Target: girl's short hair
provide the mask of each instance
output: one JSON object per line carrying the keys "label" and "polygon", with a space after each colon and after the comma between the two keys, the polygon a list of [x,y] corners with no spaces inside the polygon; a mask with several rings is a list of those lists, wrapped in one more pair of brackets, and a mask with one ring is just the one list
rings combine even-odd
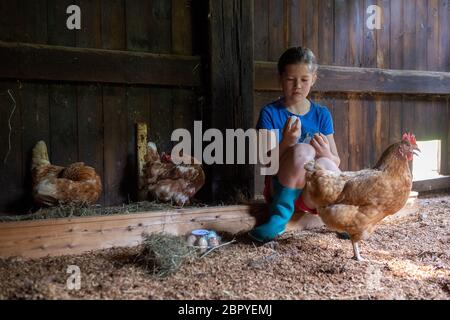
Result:
{"label": "girl's short hair", "polygon": [[299,64],[303,63],[307,64],[309,69],[311,73],[315,73],[317,71],[318,67],[314,53],[309,48],[303,47],[293,47],[286,50],[281,56],[278,62],[278,69],[279,75],[282,75],[285,70],[286,65],[293,64]]}

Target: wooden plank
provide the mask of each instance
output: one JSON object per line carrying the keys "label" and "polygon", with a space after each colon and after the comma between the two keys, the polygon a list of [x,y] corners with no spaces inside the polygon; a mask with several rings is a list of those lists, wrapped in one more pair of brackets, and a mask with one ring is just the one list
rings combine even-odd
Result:
{"label": "wooden plank", "polygon": [[412,190],[419,192],[429,191],[436,190],[445,189],[449,189],[450,187],[450,177],[446,176],[448,177],[441,177],[433,179],[425,180],[418,180],[413,182],[413,186]]}
{"label": "wooden plank", "polygon": [[[403,8],[405,0],[391,0],[390,3],[390,48],[390,67],[393,69],[403,69],[403,55],[404,49],[403,45],[404,29],[404,23]],[[403,97],[400,95],[391,96],[389,114],[389,144],[391,144],[400,141],[402,137],[402,133],[403,107],[402,109]]]}
{"label": "wooden plank", "polygon": [[[75,48],[17,43],[0,42],[0,57],[6,57],[0,61],[0,77],[27,80],[47,80],[70,81],[116,83],[137,84],[145,84],[183,86],[198,86],[200,82],[199,67],[200,57],[167,55],[161,55],[97,49]],[[16,57],[17,63],[11,67],[11,57]]]}
{"label": "wooden plank", "polygon": [[[100,177],[104,186],[104,155],[103,151],[104,145],[104,139],[109,137],[104,136],[103,113],[103,109],[102,88],[97,85],[79,85],[76,87],[77,97],[77,116],[78,150],[79,160],[94,168]],[[105,189],[104,187],[99,202],[105,204]]]}
{"label": "wooden plank", "polygon": [[350,19],[348,20],[349,26],[349,45],[346,50],[349,50],[349,57],[348,65],[358,67],[362,66],[363,52],[363,40],[364,36],[363,33],[364,29],[361,25],[365,25],[364,16],[364,12],[363,3],[360,1],[349,1],[348,9]]}
{"label": "wooden plank", "polygon": [[367,19],[367,15],[365,13],[365,8],[367,8],[373,4],[373,0],[364,0],[363,13],[363,18],[360,23],[363,24],[364,31],[363,32],[363,39],[362,62],[362,66],[366,67],[375,68],[377,67],[377,35],[379,35],[379,30],[376,29],[370,30],[364,20]]}
{"label": "wooden plank", "polygon": [[391,50],[391,0],[377,0],[377,5],[382,8],[382,21],[381,30],[376,30],[376,37],[377,59],[377,68],[387,69],[391,68],[390,64]]}
{"label": "wooden plank", "polygon": [[360,170],[364,168],[364,148],[366,147],[364,144],[364,132],[365,122],[363,109],[363,103],[361,99],[355,95],[349,94],[348,118],[349,126],[348,124],[349,132],[348,138],[349,142],[348,144],[349,156],[349,170],[354,171]]}
{"label": "wooden plank", "polygon": [[339,154],[341,160],[340,169],[344,171],[349,169],[349,101],[346,95],[341,94],[334,97],[333,118],[334,125],[335,129],[335,138],[336,144]]}
{"label": "wooden plank", "polygon": [[[16,2],[19,3],[20,13],[20,19],[16,20],[16,24],[23,24],[23,33],[14,38],[14,41],[19,41],[42,44],[47,44],[47,34],[48,30],[47,23],[47,0],[39,0],[35,1],[25,0],[19,0],[17,1],[8,1],[12,3]],[[5,11],[0,10],[3,14],[7,15]]]}
{"label": "wooden plank", "polygon": [[[149,134],[150,140],[156,143],[159,153],[163,152],[170,153],[172,148],[171,135],[173,130],[173,103],[172,90],[166,89],[152,88],[150,91],[150,125]],[[167,114],[172,115],[172,116],[167,116]]]}
{"label": "wooden plank", "polygon": [[447,138],[446,140],[444,139],[446,146],[446,162],[447,166],[445,172],[446,174],[450,175],[450,145],[449,147],[450,141],[450,126],[447,124],[450,123],[450,100],[447,96],[446,100],[447,118],[446,128],[447,126]]}
{"label": "wooden plank", "polygon": [[329,65],[333,64],[334,58],[334,49],[333,45],[334,41],[334,29],[330,27],[334,25],[334,0],[322,0],[318,2],[318,13],[319,17],[318,22],[318,33],[320,41],[318,41],[318,63],[324,65]]}
{"label": "wooden plank", "polygon": [[[443,156],[442,157],[442,161],[443,163],[442,168],[442,172],[445,174],[450,175],[450,145],[449,147],[450,141],[450,126],[448,125],[450,121],[450,98],[446,97],[443,102],[443,107],[446,109],[447,113],[444,117],[443,115],[444,132],[443,133],[444,136],[442,144],[445,146],[442,149]],[[445,135],[445,131],[447,131],[447,135]]]}
{"label": "wooden plank", "polygon": [[341,66],[345,66],[349,65],[349,53],[347,48],[350,46],[349,30],[349,26],[348,22],[350,18],[349,13],[348,1],[342,0],[336,0],[334,7],[334,13],[335,17],[334,21],[335,43],[334,42],[335,48],[334,47],[335,55],[335,64]]}
{"label": "wooden plank", "polygon": [[428,33],[427,36],[427,70],[434,71],[439,71],[439,10],[439,0],[428,0],[428,9],[427,26]]}
{"label": "wooden plank", "polygon": [[381,133],[381,127],[379,121],[377,124],[376,104],[375,97],[371,96],[364,96],[362,99],[362,107],[360,111],[363,125],[362,130],[363,132],[360,136],[359,140],[363,155],[362,160],[361,168],[369,168],[373,167],[378,159],[376,159],[377,147],[377,137],[380,137]]}
{"label": "wooden plank", "polygon": [[22,114],[23,136],[22,135],[23,143],[22,151],[23,157],[22,161],[24,176],[24,185],[22,191],[24,197],[25,207],[31,208],[33,203],[32,196],[30,191],[32,187],[31,167],[32,159],[32,149],[39,140],[45,140],[48,146],[50,139],[50,121],[49,98],[48,84],[24,83],[22,85],[21,96],[22,102],[27,111]]}
{"label": "wooden plank", "polygon": [[[254,29],[255,31],[254,36],[255,40],[254,45],[254,49],[255,59],[265,61],[269,61],[269,0],[254,0],[255,15],[254,20],[255,25]],[[295,15],[293,15],[291,21],[298,27],[301,25]],[[292,41],[297,41],[297,45],[299,44],[298,40],[295,36],[291,36]],[[290,13],[295,14],[295,10]],[[296,30],[298,29],[293,29],[291,26],[291,30]]]}
{"label": "wooden plank", "polygon": [[[405,112],[411,114],[411,116],[407,118],[414,117],[414,118],[408,121],[414,121],[414,132],[416,136],[417,140],[421,141],[428,140],[429,137],[433,136],[429,129],[430,129],[433,116],[433,109],[431,101],[427,101],[424,97],[418,97],[413,100],[415,101],[410,101],[410,105],[405,107]],[[415,110],[411,110],[412,107]]]}
{"label": "wooden plank", "polygon": [[390,54],[390,67],[393,69],[403,69],[403,55],[404,49],[403,47],[404,27],[403,8],[405,0],[390,0],[390,11],[391,15],[390,26],[391,49]]}
{"label": "wooden plank", "polygon": [[171,29],[172,41],[171,48],[172,46],[172,53],[177,54],[191,55],[193,50],[192,49],[192,8],[188,0],[172,0],[172,10],[171,21],[172,25]]}
{"label": "wooden plank", "polygon": [[[416,104],[415,97],[408,96],[404,95],[403,97],[402,112],[402,134],[406,132],[410,132],[415,133],[417,128],[416,115],[416,110],[415,106]],[[413,161],[409,163],[410,169],[413,170],[414,161],[413,163]],[[420,140],[420,136],[416,137]]]}
{"label": "wooden plank", "polygon": [[133,1],[125,1],[126,23],[126,31],[127,49],[132,51],[151,52],[152,43],[150,22],[152,14],[152,3],[155,1],[139,0],[135,0]]}
{"label": "wooden plank", "polygon": [[433,97],[431,102],[434,109],[438,117],[437,126],[438,133],[437,138],[441,142],[440,157],[440,163],[438,171],[440,175],[450,175],[447,166],[448,141],[448,124],[449,122],[447,106],[447,101],[445,97]]}
{"label": "wooden plank", "polygon": [[[103,110],[102,89],[100,85],[96,84],[84,84],[80,85],[76,85],[77,121],[78,149],[78,154],[79,160],[94,168],[102,180],[102,186],[104,183],[104,171],[103,142],[104,138],[103,125]],[[102,21],[101,17],[102,13],[101,0],[79,0],[77,3],[80,7],[82,14],[82,29],[76,31],[76,46],[87,48],[102,48]],[[104,186],[98,202],[105,204],[105,190]]]}
{"label": "wooden plank", "polygon": [[1,163],[0,168],[0,182],[2,186],[0,194],[0,207],[2,211],[11,212],[19,212],[23,207],[23,174],[22,165],[23,161],[22,146],[22,125],[21,116],[23,109],[20,85],[13,82],[0,82],[0,112],[3,116],[1,117],[0,136],[0,159]]}
{"label": "wooden plank", "polygon": [[416,16],[415,20],[416,26],[415,44],[416,58],[416,70],[427,70],[427,58],[428,46],[423,44],[428,43],[428,1],[420,0],[416,0],[416,10],[415,8]]}
{"label": "wooden plank", "polygon": [[319,41],[318,34],[319,26],[318,5],[318,1],[314,0],[302,0],[304,3],[303,10],[304,8],[303,24],[304,22],[304,36],[302,45],[307,47],[311,49],[316,55],[318,51],[318,45]]}
{"label": "wooden plank", "polygon": [[450,20],[450,0],[440,0],[439,3],[439,60],[438,64],[441,71],[450,71],[450,32],[449,28]]}
{"label": "wooden plank", "polygon": [[266,217],[264,205],[257,204],[250,206],[239,206],[213,207],[198,209],[180,209],[176,210],[97,217],[81,217],[4,223],[0,223],[0,256],[4,257],[13,256],[19,256],[30,258],[70,254],[76,254],[92,250],[104,249],[114,247],[137,246],[142,240],[141,233],[163,232],[176,235],[185,235],[194,229],[199,228],[213,229],[219,231],[229,232],[234,234],[250,230],[257,224],[262,222]]}
{"label": "wooden plank", "polygon": [[[209,1],[211,14],[209,30],[211,35],[210,44],[211,68],[210,72],[211,94],[211,107],[208,111],[211,116],[209,124],[214,128],[224,131],[231,128],[239,128],[246,129],[252,127],[253,109],[253,96],[254,92],[253,77],[253,2],[249,1],[242,2],[237,0],[229,1],[214,1]],[[211,186],[213,198],[218,196],[225,200],[236,189],[240,188],[244,191],[253,190],[252,171],[250,166],[218,166],[213,167],[211,178],[212,182]]]}
{"label": "wooden plank", "polygon": [[[287,20],[286,24],[288,35],[287,47],[297,47],[302,45],[303,41],[303,37],[304,23],[302,24],[304,11],[302,9],[301,4],[301,0],[286,0],[286,7],[288,10]],[[255,0],[255,42],[256,44],[259,40],[256,35],[262,33],[258,29],[259,25],[258,24],[259,15],[258,15],[262,8],[258,8],[258,0]],[[255,60],[266,60],[268,59],[261,59],[257,52],[255,52]]]}
{"label": "wooden plank", "polygon": [[52,85],[49,85],[49,99],[50,121],[50,141],[46,141],[51,163],[62,166],[66,166],[78,161],[78,145],[77,122],[76,88],[70,85]]}
{"label": "wooden plank", "polygon": [[69,46],[75,46],[75,38],[76,30],[69,30],[66,25],[67,19],[69,16],[66,12],[67,7],[73,4],[73,0],[47,0],[48,20],[48,44],[52,45]]}
{"label": "wooden plank", "polygon": [[377,159],[381,156],[384,151],[390,144],[389,136],[390,132],[390,108],[391,96],[377,95],[375,99],[376,107],[376,120],[375,124],[376,128],[376,149],[375,158]]}
{"label": "wooden plank", "polygon": [[401,140],[403,132],[402,131],[402,121],[403,117],[402,114],[403,110],[402,106],[403,102],[403,96],[399,95],[392,96],[390,101],[389,118],[389,144],[397,142]]}
{"label": "wooden plank", "polygon": [[2,15],[1,19],[0,28],[0,40],[7,41],[21,41],[17,39],[23,39],[27,37],[24,34],[25,21],[23,19],[23,15],[21,11],[21,6],[19,1],[0,1],[0,11]]}
{"label": "wooden plank", "polygon": [[[78,145],[76,87],[68,84],[49,84],[49,91],[50,129],[50,139],[47,143],[48,150],[51,163],[62,166],[66,166],[78,161]],[[66,13],[67,7],[74,3],[69,0],[47,0],[48,20],[48,43],[52,45],[60,45],[70,47],[76,47],[76,30],[69,30],[66,25],[66,20],[69,15]],[[18,68],[24,67],[27,68],[27,63],[33,62],[39,65],[39,61],[34,61],[29,55],[20,60],[23,65]],[[57,65],[56,60],[50,59],[51,63]],[[41,72],[46,73],[43,69]]]}
{"label": "wooden plank", "polygon": [[286,48],[284,33],[284,25],[285,19],[284,15],[285,9],[285,5],[284,1],[276,0],[269,0],[269,50],[268,61],[277,61]]}
{"label": "wooden plank", "polygon": [[101,26],[102,34],[102,46],[104,49],[119,50],[126,50],[125,8],[124,0],[101,0],[102,18],[102,28]]}
{"label": "wooden plank", "polygon": [[81,29],[76,31],[76,43],[77,47],[92,48],[102,48],[102,21],[101,17],[102,13],[101,0],[78,0],[77,3],[81,10],[81,17],[82,24]]}
{"label": "wooden plank", "polygon": [[407,69],[412,70],[416,69],[417,54],[416,49],[416,1],[406,0],[403,4],[404,33],[403,40],[403,69]]}
{"label": "wooden plank", "polygon": [[127,173],[127,165],[128,153],[127,155],[128,142],[126,96],[126,88],[122,86],[103,86],[103,105],[104,127],[104,137],[108,137],[104,141],[104,177],[105,203],[112,205],[121,204],[127,200],[131,190],[127,190],[123,180]]}
{"label": "wooden plank", "polygon": [[[391,94],[395,93],[416,94],[450,94],[450,72],[444,72],[419,71],[409,70],[386,70],[374,68],[364,68],[333,66],[319,66],[320,70],[317,83],[313,88],[314,91],[321,92],[341,92],[364,93],[387,93]],[[276,76],[276,64],[272,62],[267,62],[255,61],[255,86],[256,90],[267,91],[279,91],[279,86]]]}
{"label": "wooden plank", "polygon": [[171,30],[172,22],[172,14],[171,1],[163,0],[152,0],[151,3],[152,7],[150,16],[143,16],[144,19],[149,19],[149,24],[150,28],[149,32],[150,42],[150,48],[151,52],[162,53],[170,53],[172,50],[172,34]]}

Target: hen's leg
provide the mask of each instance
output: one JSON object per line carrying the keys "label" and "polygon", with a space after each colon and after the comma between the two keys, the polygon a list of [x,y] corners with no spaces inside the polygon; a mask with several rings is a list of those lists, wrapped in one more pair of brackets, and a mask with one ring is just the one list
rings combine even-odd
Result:
{"label": "hen's leg", "polygon": [[368,261],[360,255],[360,252],[358,242],[354,242],[352,241],[353,248],[354,252],[354,257],[352,258],[358,261]]}

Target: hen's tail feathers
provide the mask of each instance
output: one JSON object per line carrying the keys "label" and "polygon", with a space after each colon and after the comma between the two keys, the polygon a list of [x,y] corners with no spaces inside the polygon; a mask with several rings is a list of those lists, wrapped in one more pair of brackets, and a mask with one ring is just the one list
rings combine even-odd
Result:
{"label": "hen's tail feathers", "polygon": [[49,165],[50,163],[46,145],[44,141],[41,140],[36,144],[32,151],[32,169],[39,166],[45,165]]}

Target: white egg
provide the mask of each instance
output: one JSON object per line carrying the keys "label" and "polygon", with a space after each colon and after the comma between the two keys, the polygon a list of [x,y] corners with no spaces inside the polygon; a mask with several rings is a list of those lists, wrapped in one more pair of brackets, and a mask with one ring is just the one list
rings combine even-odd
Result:
{"label": "white egg", "polygon": [[215,247],[219,245],[219,240],[215,237],[211,237],[213,238],[210,238],[208,243],[210,247]]}
{"label": "white egg", "polygon": [[187,241],[188,246],[194,246],[196,241],[197,241],[197,237],[196,236],[191,234],[191,235],[188,236]]}
{"label": "white egg", "polygon": [[207,250],[208,246],[208,242],[206,238],[205,237],[201,237],[202,238],[198,239],[198,242],[197,243],[201,250],[201,252],[205,252]]}

